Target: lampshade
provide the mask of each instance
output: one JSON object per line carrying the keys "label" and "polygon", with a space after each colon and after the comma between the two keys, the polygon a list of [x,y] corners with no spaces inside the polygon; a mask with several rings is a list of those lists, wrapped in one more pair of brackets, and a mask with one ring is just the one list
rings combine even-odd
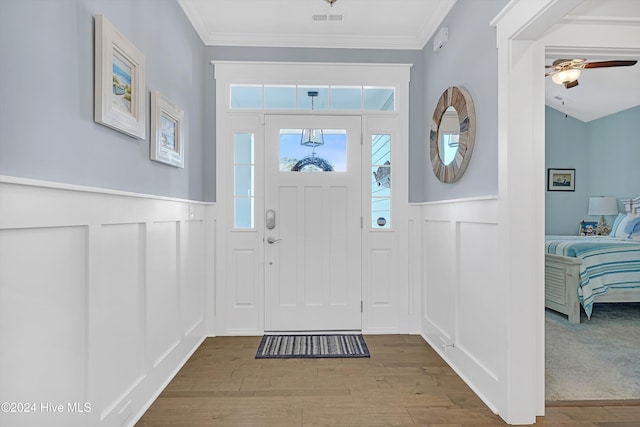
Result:
{"label": "lampshade", "polygon": [[577,68],[572,68],[570,69],[563,70],[556,73],[551,76],[554,83],[559,84],[563,84],[569,82],[575,81],[579,78],[581,74],[581,70]]}
{"label": "lampshade", "polygon": [[601,196],[599,197],[593,197],[589,198],[588,215],[616,215],[618,211],[617,201],[615,197],[607,197]]}

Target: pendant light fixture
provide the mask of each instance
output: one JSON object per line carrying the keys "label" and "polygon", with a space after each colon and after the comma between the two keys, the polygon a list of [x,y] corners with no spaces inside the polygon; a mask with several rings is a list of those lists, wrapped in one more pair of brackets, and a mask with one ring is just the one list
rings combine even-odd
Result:
{"label": "pendant light fixture", "polygon": [[[322,129],[303,129],[300,143],[302,146],[311,147],[312,149],[312,157],[315,157],[315,149],[316,147],[324,145],[324,137]],[[308,91],[308,96],[311,97],[311,109],[313,112],[314,106],[314,98],[318,95],[318,91]]]}

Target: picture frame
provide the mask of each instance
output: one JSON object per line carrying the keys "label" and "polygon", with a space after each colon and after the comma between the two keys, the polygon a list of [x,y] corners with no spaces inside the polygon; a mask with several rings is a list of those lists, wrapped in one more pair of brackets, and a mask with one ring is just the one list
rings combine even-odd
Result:
{"label": "picture frame", "polygon": [[547,191],[575,191],[575,169],[554,169],[548,168],[547,185]]}
{"label": "picture frame", "polygon": [[184,112],[160,92],[156,90],[151,93],[151,132],[150,155],[151,160],[167,164],[175,167],[184,168],[184,154],[185,150],[184,129]]}
{"label": "picture frame", "polygon": [[597,230],[598,221],[582,220],[580,221],[579,234],[581,236],[596,236],[597,234]]}
{"label": "picture frame", "polygon": [[138,139],[146,139],[146,97],[145,56],[106,18],[102,15],[96,15],[94,45],[95,50],[94,71],[94,121],[98,123]]}

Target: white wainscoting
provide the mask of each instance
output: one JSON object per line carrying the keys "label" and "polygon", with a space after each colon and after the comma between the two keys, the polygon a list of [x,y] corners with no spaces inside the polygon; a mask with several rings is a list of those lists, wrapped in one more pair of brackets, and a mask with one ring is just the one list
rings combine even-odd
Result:
{"label": "white wainscoting", "polygon": [[206,259],[213,226],[205,224],[207,204],[201,203],[7,177],[0,177],[0,402],[17,402],[21,411],[27,403],[31,413],[0,413],[0,425],[23,426],[112,426],[133,425],[203,340],[206,332],[205,300],[213,286],[206,281],[215,275]]}
{"label": "white wainscoting", "polygon": [[499,275],[501,268],[498,252],[498,199],[493,197],[485,197],[422,204],[422,248],[415,248],[422,258],[422,301],[421,326],[422,336],[454,369],[494,412],[506,398],[505,393],[507,344],[505,340],[507,327],[507,314],[504,308],[507,301],[508,289],[503,289]]}

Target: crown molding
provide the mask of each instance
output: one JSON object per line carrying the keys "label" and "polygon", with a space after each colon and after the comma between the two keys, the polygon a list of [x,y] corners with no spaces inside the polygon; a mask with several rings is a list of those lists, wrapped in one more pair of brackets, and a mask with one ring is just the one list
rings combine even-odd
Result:
{"label": "crown molding", "polygon": [[177,0],[188,19],[204,44],[208,46],[274,47],[325,48],[420,50],[426,45],[458,0],[446,0],[438,5],[430,14],[418,34],[409,36],[383,36],[335,35],[285,34],[239,33],[226,33],[211,31],[194,2],[190,0]]}

